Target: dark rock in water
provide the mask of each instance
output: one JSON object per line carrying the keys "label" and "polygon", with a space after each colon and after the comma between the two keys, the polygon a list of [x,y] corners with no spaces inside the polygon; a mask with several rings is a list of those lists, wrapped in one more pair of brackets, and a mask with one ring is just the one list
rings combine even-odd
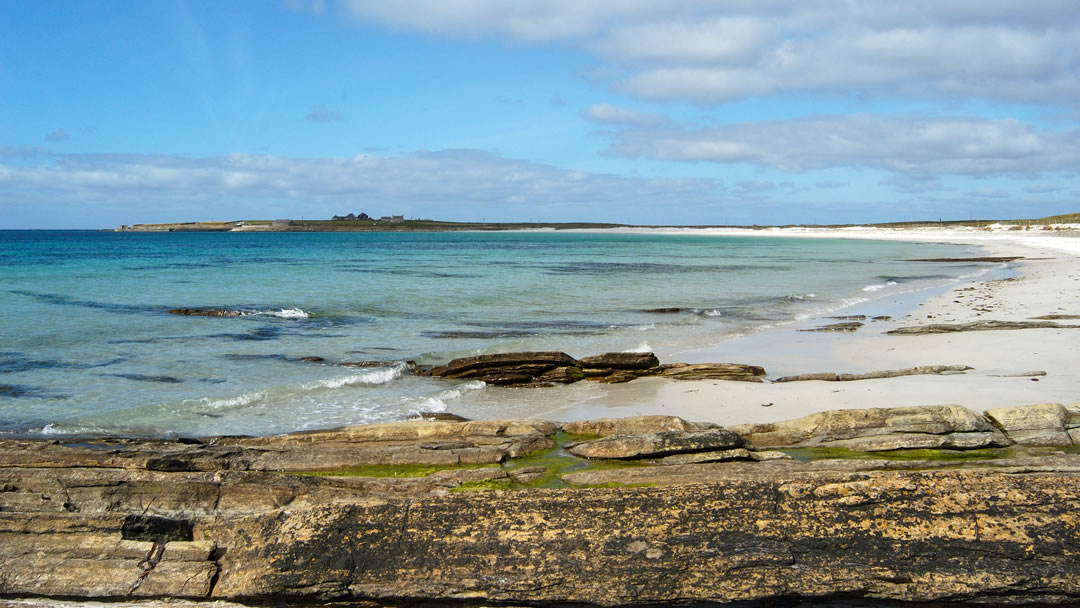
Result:
{"label": "dark rock in water", "polygon": [[641,311],[647,313],[678,313],[682,312],[687,309],[676,307],[663,307],[659,308],[647,309]]}
{"label": "dark rock in water", "polygon": [[699,431],[664,431],[643,435],[617,435],[576,444],[569,449],[570,454],[585,458],[616,459],[633,459],[733,449],[746,447],[747,442],[737,434],[722,428],[713,428]]}
{"label": "dark rock in water", "polygon": [[855,321],[830,324],[816,328],[804,329],[798,330],[804,332],[854,332],[863,326],[863,323]]}
{"label": "dark rock in water", "polygon": [[599,355],[581,358],[579,361],[581,368],[598,369],[631,370],[644,370],[659,366],[659,361],[653,352],[644,353],[632,352],[610,352]]}
{"label": "dark rock in water", "polygon": [[27,395],[33,392],[33,389],[23,386],[7,384],[0,384],[0,397],[19,397]]}
{"label": "dark rock in water", "polygon": [[303,362],[318,363],[326,361],[323,357],[316,356],[306,356],[299,359]]}
{"label": "dark rock in water", "polygon": [[254,313],[249,311],[230,309],[221,309],[187,308],[168,309],[169,314],[188,316],[226,317],[237,317],[250,315]]}
{"label": "dark rock in water", "polygon": [[891,316],[884,315],[880,315],[878,316],[874,316],[871,320],[877,322],[882,321],[888,321],[893,320]]}
{"label": "dark rock in water", "polygon": [[170,376],[147,375],[130,373],[116,373],[114,374],[104,374],[104,375],[117,377],[136,381],[147,382],[170,383],[182,383],[184,380]]}

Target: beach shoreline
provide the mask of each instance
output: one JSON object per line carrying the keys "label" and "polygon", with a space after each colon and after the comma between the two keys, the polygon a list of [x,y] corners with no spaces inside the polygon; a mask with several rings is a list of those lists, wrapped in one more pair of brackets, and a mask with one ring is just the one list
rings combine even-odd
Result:
{"label": "beach shoreline", "polygon": [[[989,320],[1026,322],[1033,317],[1052,314],[1080,315],[1080,232],[858,228],[839,229],[612,229],[618,233],[897,240],[971,245],[990,257],[1019,256],[1025,259],[999,266],[967,283],[863,302],[833,315],[866,315],[865,325],[853,333],[799,331],[836,321],[816,317],[726,340],[713,347],[682,352],[679,359],[689,363],[712,362],[744,363],[766,367],[770,381],[759,383],[711,381],[685,382],[651,377],[582,393],[566,392],[568,403],[552,406],[541,415],[563,420],[662,414],[727,425],[773,422],[836,409],[954,404],[977,410],[1040,403],[1071,403],[1080,401],[1080,375],[1071,364],[1080,359],[1080,333],[1068,328],[983,331],[911,336],[885,335],[891,329],[938,323],[955,324]],[[964,374],[911,376],[842,382],[813,381],[773,383],[780,376],[825,372],[862,373],[931,365],[962,365],[974,368]],[[869,318],[883,315],[893,318],[872,323]],[[1063,325],[1080,323],[1066,320]]]}

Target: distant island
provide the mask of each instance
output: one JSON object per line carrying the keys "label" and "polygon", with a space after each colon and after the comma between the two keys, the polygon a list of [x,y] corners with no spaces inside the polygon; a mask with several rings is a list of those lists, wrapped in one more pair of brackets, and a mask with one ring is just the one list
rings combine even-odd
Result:
{"label": "distant island", "polygon": [[[390,232],[489,231],[530,230],[608,229],[619,228],[738,228],[749,229],[805,227],[828,228],[842,228],[857,224],[836,224],[820,225],[792,224],[772,226],[746,225],[639,225],[612,223],[580,222],[457,222],[426,219],[407,219],[401,215],[372,217],[365,213],[336,215],[327,220],[305,219],[291,219],[181,222],[121,225],[114,232]],[[995,219],[893,222],[861,225],[884,228],[955,227],[963,226],[981,228],[999,224],[1018,230],[1028,226],[1045,226],[1080,223],[1080,212],[1034,219]]]}

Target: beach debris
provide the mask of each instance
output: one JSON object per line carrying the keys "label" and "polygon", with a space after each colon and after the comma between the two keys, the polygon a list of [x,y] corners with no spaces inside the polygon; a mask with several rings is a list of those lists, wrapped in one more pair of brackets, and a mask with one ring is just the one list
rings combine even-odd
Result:
{"label": "beach debris", "polygon": [[1038,320],[1076,320],[1080,319],[1080,315],[1068,314],[1049,314],[1035,317],[1031,317],[1031,319]]}
{"label": "beach debris", "polygon": [[884,332],[888,335],[917,335],[975,331],[1006,330],[1056,328],[1076,328],[1080,329],[1080,325],[1064,325],[1050,321],[1013,321],[982,320],[965,323],[953,324],[934,324],[900,328]]}
{"label": "beach debris", "polygon": [[891,370],[874,371],[863,373],[813,373],[780,377],[773,381],[777,383],[808,381],[819,381],[840,382],[887,378],[917,375],[944,375],[961,374],[974,368],[966,365],[933,365]]}
{"label": "beach debris", "polygon": [[1025,377],[1037,377],[1046,376],[1048,372],[1039,370],[1037,371],[1031,371],[1014,373],[1004,374],[989,374],[990,377],[1002,377],[1006,378]]}
{"label": "beach debris", "polygon": [[831,324],[814,328],[804,329],[798,330],[804,332],[853,332],[865,325],[861,322],[855,321],[850,321]]}

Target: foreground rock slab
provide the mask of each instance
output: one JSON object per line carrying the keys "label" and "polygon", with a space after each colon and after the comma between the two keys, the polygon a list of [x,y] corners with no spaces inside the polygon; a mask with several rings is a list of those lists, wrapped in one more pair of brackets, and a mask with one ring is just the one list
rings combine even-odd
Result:
{"label": "foreground rock slab", "polygon": [[817,413],[801,418],[773,423],[732,426],[730,430],[741,435],[758,447],[829,447],[865,451],[885,451],[901,449],[968,449],[1009,446],[1013,442],[981,415],[960,405],[838,410]]}
{"label": "foreground rock slab", "polygon": [[[230,601],[256,605],[312,605],[330,602],[371,607],[438,605],[664,606],[711,605],[767,606],[829,601],[1076,605],[1080,594],[1080,456],[1059,454],[957,469],[927,462],[904,462],[900,467],[876,460],[798,462],[781,454],[757,452],[732,430],[661,415],[556,425],[545,421],[418,421],[257,438],[205,438],[199,443],[100,438],[67,443],[54,440],[3,441],[0,457],[0,596],[109,600],[145,598]],[[544,479],[546,467],[513,463],[531,441],[559,436],[556,431],[606,435],[590,443],[634,438],[681,452],[658,460],[567,472],[568,487],[459,491]],[[270,469],[269,462],[300,472],[313,454],[332,455],[324,444],[351,455],[350,466],[381,464],[378,446],[436,453],[498,445],[512,462],[441,468],[413,477],[360,470],[335,478]],[[908,408],[820,418],[814,428],[817,436],[838,439],[876,429],[886,433],[986,433],[987,419],[961,407]],[[1076,408],[1041,404],[1018,412],[997,412],[995,420],[1019,429],[1045,424],[1071,429]],[[179,457],[184,466],[160,466]],[[375,451],[349,451],[362,444]]]}

